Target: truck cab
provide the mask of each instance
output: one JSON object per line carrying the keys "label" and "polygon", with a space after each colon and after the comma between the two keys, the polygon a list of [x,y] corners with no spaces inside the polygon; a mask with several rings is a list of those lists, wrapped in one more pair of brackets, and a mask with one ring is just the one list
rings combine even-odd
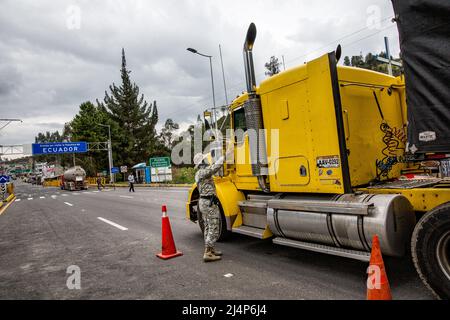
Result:
{"label": "truck cab", "polygon": [[[382,253],[391,256],[407,256],[410,246],[415,266],[427,285],[440,297],[450,297],[450,151],[417,152],[417,145],[410,145],[410,112],[407,105],[407,85],[405,76],[395,77],[372,71],[338,65],[341,48],[301,65],[268,78],[256,86],[252,54],[257,28],[251,23],[244,45],[244,57],[247,85],[247,91],[233,101],[229,108],[231,120],[232,139],[224,143],[234,145],[234,160],[224,165],[223,175],[215,178],[221,213],[221,239],[225,239],[231,233],[238,233],[262,239],[270,239],[277,244],[365,261],[369,261],[373,235],[379,235]],[[188,219],[203,225],[201,213],[198,209],[198,191],[195,185],[190,190],[186,206]]]}

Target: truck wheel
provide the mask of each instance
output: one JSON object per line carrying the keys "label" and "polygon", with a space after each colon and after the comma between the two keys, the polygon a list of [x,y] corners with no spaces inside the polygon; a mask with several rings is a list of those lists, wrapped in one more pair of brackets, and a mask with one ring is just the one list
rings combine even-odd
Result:
{"label": "truck wheel", "polygon": [[450,299],[450,202],[447,202],[426,213],[418,222],[413,233],[411,245],[413,262],[420,277],[427,287],[440,299]]}
{"label": "truck wheel", "polygon": [[[224,241],[225,240],[229,238],[231,234],[231,232],[227,230],[226,220],[221,206],[219,203],[220,215],[220,224],[219,237],[218,242]],[[204,236],[204,222],[201,211],[199,210],[199,206],[197,206],[197,211],[198,223],[200,227],[202,233]]]}

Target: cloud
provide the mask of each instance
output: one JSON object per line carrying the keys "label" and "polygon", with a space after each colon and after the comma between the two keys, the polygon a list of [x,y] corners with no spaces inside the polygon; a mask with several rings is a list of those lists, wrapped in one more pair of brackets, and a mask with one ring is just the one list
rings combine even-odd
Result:
{"label": "cloud", "polygon": [[[367,7],[377,4],[383,17],[392,15],[390,0],[299,1],[251,0],[247,1],[173,0],[152,0],[107,1],[70,0],[33,2],[22,0],[3,0],[0,15],[0,104],[2,117],[22,118],[23,124],[12,124],[0,132],[0,144],[33,142],[37,132],[61,130],[65,122],[70,121],[77,112],[80,104],[85,101],[102,100],[111,83],[120,84],[121,48],[125,48],[132,81],[139,85],[148,102],[157,101],[161,125],[169,116],[186,127],[207,107],[212,105],[209,59],[185,51],[190,46],[203,53],[212,55],[217,105],[222,105],[225,101],[218,46],[222,46],[229,101],[245,89],[245,80],[242,55],[242,47],[247,27],[252,20],[257,25],[258,35],[254,51],[257,81],[264,79],[264,64],[272,55],[283,56],[289,67],[334,49],[337,44],[333,41],[366,25]],[[368,37],[375,32],[369,29],[343,40],[344,55],[358,54],[362,51],[379,51],[383,49],[382,37],[386,34],[392,38],[393,54],[398,52],[396,27]]]}

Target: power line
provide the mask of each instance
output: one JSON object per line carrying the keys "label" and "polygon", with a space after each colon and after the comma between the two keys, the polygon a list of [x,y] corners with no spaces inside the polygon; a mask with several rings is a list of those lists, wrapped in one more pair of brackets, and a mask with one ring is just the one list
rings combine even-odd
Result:
{"label": "power line", "polygon": [[[309,55],[315,52],[326,48],[332,45],[336,45],[337,43],[341,41],[357,34],[370,28],[371,27],[367,26],[358,30],[348,34],[329,43],[320,47],[300,56],[294,58],[288,61],[288,62],[292,62]],[[394,17],[390,16],[384,18],[380,20],[380,24],[381,23]],[[361,39],[354,41],[357,42],[361,41]],[[376,34],[380,32],[377,32],[373,34]],[[384,29],[380,30],[381,31]]]}
{"label": "power line", "polygon": [[[324,45],[306,53],[296,57],[288,61],[288,63],[298,60],[320,50],[322,50],[332,45],[336,45],[339,42],[343,40],[351,37],[357,34],[370,28],[369,25],[365,27],[357,30]],[[371,37],[395,26],[394,24],[378,30],[375,32],[356,40],[344,45],[347,47]],[[212,96],[206,96],[194,104],[189,105],[183,108],[185,110],[189,110],[195,107],[197,107],[205,101],[209,100]],[[228,87],[228,90],[231,90],[245,83],[244,81],[240,81],[235,83],[234,85]],[[384,18],[380,20],[380,23],[384,22],[393,18],[394,17],[390,16]],[[178,113],[178,111],[174,111],[176,112],[170,113],[167,117],[173,116]],[[258,77],[263,75],[261,72]]]}

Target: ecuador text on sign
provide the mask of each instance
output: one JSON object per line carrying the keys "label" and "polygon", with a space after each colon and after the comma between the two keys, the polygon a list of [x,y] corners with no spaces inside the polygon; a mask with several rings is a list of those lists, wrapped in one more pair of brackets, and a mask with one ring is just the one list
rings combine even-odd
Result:
{"label": "ecuador text on sign", "polygon": [[80,153],[87,152],[87,142],[62,142],[60,143],[40,143],[32,144],[32,151],[33,155],[44,154],[52,154],[75,153]]}

